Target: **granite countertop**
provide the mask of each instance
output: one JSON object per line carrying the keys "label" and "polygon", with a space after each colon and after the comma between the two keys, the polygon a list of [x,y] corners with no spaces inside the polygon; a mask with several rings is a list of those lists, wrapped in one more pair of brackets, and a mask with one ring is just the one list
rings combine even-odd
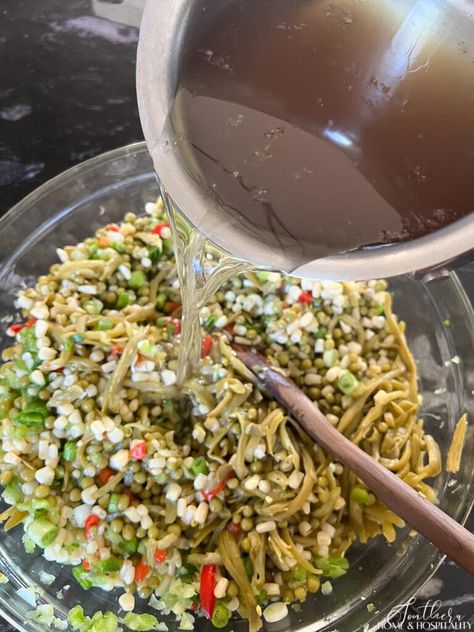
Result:
{"label": "granite countertop", "polygon": [[[39,185],[76,163],[110,149],[142,139],[135,94],[135,60],[138,31],[133,25],[138,23],[142,0],[2,0],[0,7],[0,44],[2,48],[2,80],[0,86],[0,214],[4,212]],[[406,623],[397,629],[427,629],[462,630],[474,629],[474,581],[451,562],[445,562],[432,579],[424,586],[410,612],[438,600],[442,611],[458,615],[465,627],[460,627],[454,622],[443,628],[411,627]],[[474,295],[474,267],[464,273]],[[128,24],[109,21],[102,15],[110,15]],[[474,530],[474,518],[472,514],[468,526]],[[5,622],[1,627],[10,628]]]}

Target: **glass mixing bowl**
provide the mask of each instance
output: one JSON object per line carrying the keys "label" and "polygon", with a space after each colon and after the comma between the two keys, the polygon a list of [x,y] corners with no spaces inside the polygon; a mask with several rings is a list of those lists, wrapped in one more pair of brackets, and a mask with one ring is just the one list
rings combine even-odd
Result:
{"label": "glass mixing bowl", "polygon": [[[120,220],[126,211],[140,212],[146,202],[158,197],[158,185],[146,147],[143,143],[121,148],[92,159],[61,174],[32,193],[0,220],[0,317],[13,314],[15,293],[20,288],[31,283],[56,260],[55,247],[79,242],[102,225]],[[472,309],[457,275],[453,274],[425,283],[410,275],[390,280],[396,312],[407,322],[408,341],[418,364],[423,417],[428,430],[438,441],[445,457],[457,419],[465,411],[472,410],[474,382],[474,321]],[[350,552],[351,568],[346,575],[334,581],[332,595],[314,595],[297,611],[290,608],[290,618],[266,627],[271,630],[314,631],[318,630],[348,632],[383,629],[381,624],[394,607],[405,602],[433,573],[443,558],[427,541],[406,528],[400,532],[396,542],[389,545],[380,537],[365,545],[355,545]],[[19,527],[0,537],[0,569],[10,581],[0,586],[0,613],[18,629],[45,631],[47,627],[27,619],[27,614],[33,607],[16,593],[22,587],[38,588],[37,603],[53,603],[58,616],[64,617],[72,606],[80,602],[87,613],[117,609],[117,596],[97,589],[83,591],[71,577],[68,569],[46,561],[40,554],[26,555],[20,539],[23,530]],[[472,424],[464,449],[461,471],[454,476],[442,473],[435,482],[441,507],[460,522],[464,522],[473,504],[474,434]],[[54,575],[54,583],[45,587],[40,581],[41,570]],[[244,632],[247,624],[233,620],[231,630]],[[2,326],[1,347],[12,344],[5,334],[7,323]],[[207,621],[198,621],[197,630],[212,629]],[[177,630],[177,624],[169,622],[170,632]],[[60,588],[64,593],[62,600],[56,597]]]}

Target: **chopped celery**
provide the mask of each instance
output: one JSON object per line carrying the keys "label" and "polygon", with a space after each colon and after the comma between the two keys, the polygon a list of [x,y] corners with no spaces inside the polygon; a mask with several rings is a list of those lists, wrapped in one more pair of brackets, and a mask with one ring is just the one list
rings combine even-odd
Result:
{"label": "chopped celery", "polygon": [[17,478],[15,477],[6,485],[2,494],[3,499],[10,505],[16,505],[23,500],[23,493],[21,489],[21,485]]}
{"label": "chopped celery", "polygon": [[162,248],[158,246],[154,246],[149,249],[149,257],[152,262],[152,263],[156,265],[161,260],[162,256]]}
{"label": "chopped celery", "polygon": [[40,604],[36,609],[27,613],[27,619],[35,621],[44,625],[48,628],[52,626],[54,619],[54,608],[52,604]]}
{"label": "chopped celery", "polygon": [[99,611],[94,614],[90,622],[87,626],[82,632],[116,632],[118,625],[118,618],[114,613],[110,612],[103,614]]}
{"label": "chopped celery", "polygon": [[210,331],[213,329],[218,317],[216,314],[211,314],[206,320],[203,326],[206,331]]}
{"label": "chopped celery", "polygon": [[132,291],[119,291],[118,296],[116,302],[116,309],[123,309],[129,305],[132,305],[136,300],[136,294]]}
{"label": "chopped celery", "polygon": [[53,542],[58,534],[59,528],[48,520],[44,518],[37,518],[30,523],[27,528],[28,535],[35,544],[42,548],[45,548]]}
{"label": "chopped celery", "polygon": [[73,337],[68,337],[64,342],[63,348],[67,353],[71,353],[73,351],[74,347],[74,342],[72,338]]}
{"label": "chopped celery", "polygon": [[101,561],[98,566],[100,571],[106,573],[111,572],[115,572],[119,571],[121,567],[121,563],[116,557],[111,557],[106,560]]}
{"label": "chopped celery", "polygon": [[167,295],[162,292],[157,295],[155,303],[156,307],[161,311],[163,311],[166,303],[167,301]]}
{"label": "chopped celery", "polygon": [[214,610],[211,621],[214,627],[218,628],[222,628],[226,626],[229,621],[231,616],[231,612],[229,608],[222,602],[218,601],[215,605]]}
{"label": "chopped celery", "polygon": [[34,542],[33,542],[25,530],[22,537],[22,541],[25,552],[29,554],[34,552],[36,547]]}
{"label": "chopped celery", "polygon": [[8,368],[4,368],[1,373],[2,382],[6,384],[10,389],[15,390],[21,390],[23,387],[23,383],[20,378],[15,372]]}
{"label": "chopped celery", "polygon": [[317,558],[315,563],[322,571],[322,575],[326,577],[335,578],[344,575],[349,567],[349,563],[348,560],[342,557],[332,556],[325,557],[321,557]]}
{"label": "chopped celery", "polygon": [[47,499],[43,499],[33,498],[28,503],[20,502],[15,506],[21,511],[26,511],[29,513],[34,513],[37,511],[47,509],[50,507],[49,503]]}
{"label": "chopped celery", "polygon": [[74,577],[78,583],[82,588],[86,590],[92,587],[92,583],[88,577],[87,578],[88,572],[81,566],[77,566],[72,569],[72,573]]}
{"label": "chopped celery", "polygon": [[374,495],[362,488],[358,487],[354,487],[351,491],[351,500],[357,503],[366,505],[370,505],[374,504],[376,500]]}
{"label": "chopped celery", "polygon": [[76,456],[77,448],[77,442],[73,441],[67,441],[64,446],[63,451],[63,457],[66,461],[70,462],[75,460]]}
{"label": "chopped celery", "polygon": [[49,413],[46,403],[39,399],[33,399],[25,407],[22,412],[29,413],[37,413],[41,415],[45,420]]}
{"label": "chopped celery", "polygon": [[96,326],[96,330],[103,331],[107,331],[113,328],[113,321],[110,319],[106,318],[102,318],[97,321]]}
{"label": "chopped celery", "polygon": [[158,620],[154,615],[146,613],[141,614],[137,614],[130,612],[125,615],[123,622],[128,628],[137,632],[145,632],[156,629],[158,625]]}
{"label": "chopped celery", "polygon": [[70,610],[68,614],[68,620],[71,625],[73,629],[78,630],[87,620],[87,618],[84,614],[83,608],[79,604]]}
{"label": "chopped celery", "polygon": [[34,412],[29,413],[24,411],[14,416],[14,420],[19,423],[24,425],[31,426],[37,426],[42,425],[44,421],[44,417],[40,413]]}
{"label": "chopped celery", "polygon": [[138,270],[131,272],[131,276],[129,282],[129,286],[133,289],[138,289],[142,288],[145,284],[146,283],[146,279],[145,275],[142,271]]}
{"label": "chopped celery", "polygon": [[126,246],[124,243],[120,242],[113,242],[111,245],[111,246],[114,250],[120,254],[124,254],[126,251]]}

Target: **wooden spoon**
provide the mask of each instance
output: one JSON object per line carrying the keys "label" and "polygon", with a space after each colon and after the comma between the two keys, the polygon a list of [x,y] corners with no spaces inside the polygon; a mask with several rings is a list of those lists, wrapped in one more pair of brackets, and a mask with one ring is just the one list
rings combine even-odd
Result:
{"label": "wooden spoon", "polygon": [[376,461],[334,428],[328,420],[307,396],[291,380],[272,368],[261,355],[239,348],[234,350],[238,357],[256,376],[260,385],[273,397],[286,407],[309,435],[322,447],[344,464],[361,479],[380,500],[451,559],[474,576],[474,535],[437,507],[423,497],[401,479]]}

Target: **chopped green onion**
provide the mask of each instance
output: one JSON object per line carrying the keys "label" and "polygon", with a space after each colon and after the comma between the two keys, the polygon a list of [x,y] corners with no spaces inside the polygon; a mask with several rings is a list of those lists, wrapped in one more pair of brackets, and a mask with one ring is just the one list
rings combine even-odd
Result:
{"label": "chopped green onion", "polygon": [[270,272],[268,271],[257,271],[255,274],[259,281],[264,282],[268,281],[270,274]]}
{"label": "chopped green onion", "polygon": [[146,282],[146,278],[143,272],[139,270],[137,271],[133,271],[130,278],[129,282],[129,286],[134,289],[139,289],[144,286]]}
{"label": "chopped green onion", "polygon": [[299,582],[305,582],[307,578],[308,572],[302,565],[298,564],[297,565],[293,567],[292,572],[294,579]]}
{"label": "chopped green onion", "polygon": [[444,326],[449,327],[450,325],[450,320],[448,319],[444,319],[442,322],[442,323]]}
{"label": "chopped green onion", "polygon": [[25,406],[25,408],[19,413],[14,416],[14,420],[21,424],[29,426],[38,426],[43,424],[49,413],[45,403],[39,399],[35,399]]}
{"label": "chopped green onion", "polygon": [[137,345],[138,350],[142,355],[146,356],[151,357],[155,355],[157,351],[157,347],[153,345],[152,346],[148,340],[141,340]]}
{"label": "chopped green onion", "polygon": [[161,311],[163,311],[166,303],[167,301],[167,295],[162,292],[157,295],[155,303],[156,307]]}
{"label": "chopped green onion", "polygon": [[205,475],[209,473],[209,468],[206,459],[202,456],[198,456],[200,457],[195,458],[191,466],[191,470],[192,474],[196,477],[200,474],[204,474]]}
{"label": "chopped green onion", "polygon": [[332,556],[325,557],[321,557],[317,558],[315,563],[322,571],[323,576],[327,577],[334,578],[344,575],[349,567],[349,563],[348,560],[342,557]]}
{"label": "chopped green onion", "polygon": [[112,493],[110,497],[107,509],[108,513],[116,513],[118,510],[118,505],[120,497],[120,495],[116,493]]}
{"label": "chopped green onion", "polygon": [[97,255],[99,247],[98,243],[95,239],[94,241],[89,242],[86,246],[89,253],[93,258]]}
{"label": "chopped green onion", "polygon": [[124,624],[130,629],[136,632],[145,632],[157,629],[158,623],[157,618],[153,615],[147,613],[139,614],[128,612],[125,616],[123,620]]}
{"label": "chopped green onion", "polygon": [[63,346],[65,351],[68,353],[70,353],[73,351],[74,347],[74,342],[72,338],[73,337],[68,337],[65,341]]}
{"label": "chopped green onion", "polygon": [[99,564],[99,570],[106,573],[109,572],[115,572],[119,571],[122,565],[118,559],[114,557],[111,557],[106,560],[101,561]]}
{"label": "chopped green onion", "polygon": [[351,373],[348,371],[340,374],[337,383],[339,388],[344,394],[349,396],[353,395],[359,386],[359,380]]}
{"label": "chopped green onion", "polygon": [[358,487],[354,487],[351,491],[351,500],[357,503],[367,505],[372,505],[376,502],[375,496],[366,490],[362,488]]}
{"label": "chopped green onion", "polygon": [[98,299],[94,298],[85,302],[83,306],[86,312],[91,315],[99,315],[104,307],[103,302]]}
{"label": "chopped green onion", "polygon": [[317,331],[313,333],[313,336],[317,339],[321,339],[325,337],[327,333],[327,328],[325,327],[320,327]]}
{"label": "chopped green onion", "polygon": [[243,556],[242,559],[246,572],[247,576],[249,580],[253,577],[254,569],[252,561],[249,556]]}
{"label": "chopped green onion", "polygon": [[206,331],[211,331],[214,327],[218,317],[216,314],[211,314],[206,320],[203,326]]}
{"label": "chopped green onion", "polygon": [[323,356],[323,362],[325,366],[329,368],[335,365],[339,357],[339,352],[335,349],[328,349],[324,351]]}
{"label": "chopped green onion", "polygon": [[161,260],[162,256],[162,248],[158,246],[154,246],[149,249],[149,257],[152,262],[152,263],[156,265]]}
{"label": "chopped green onion", "polygon": [[134,538],[130,540],[124,540],[118,544],[118,550],[125,556],[135,553],[137,551],[138,543],[137,539],[135,538]]}
{"label": "chopped green onion", "polygon": [[166,328],[167,340],[170,341],[174,337],[176,330],[176,324],[172,323],[168,323],[167,327]]}
{"label": "chopped green onion", "polygon": [[129,291],[125,291],[121,290],[123,291],[119,291],[118,296],[116,302],[116,309],[122,309],[132,304],[136,301],[136,296],[134,292],[130,290]]}
{"label": "chopped green onion", "polygon": [[124,243],[120,242],[113,242],[111,245],[111,246],[114,250],[120,254],[124,254],[126,251],[126,246]]}
{"label": "chopped green onion", "polygon": [[173,241],[171,237],[170,238],[164,239],[162,239],[163,246],[165,250],[169,253],[172,253],[173,251]]}
{"label": "chopped green onion", "polygon": [[383,304],[379,304],[375,309],[376,315],[383,315],[385,311],[385,305]]}
{"label": "chopped green onion", "polygon": [[88,572],[81,566],[77,566],[72,569],[72,573],[74,577],[78,583],[82,588],[86,590],[92,587],[92,582],[87,578]]}
{"label": "chopped green onion", "polygon": [[223,628],[227,625],[229,621],[231,616],[231,612],[229,608],[225,604],[221,602],[217,602],[215,605],[214,610],[211,621],[215,628]]}
{"label": "chopped green onion", "polygon": [[256,600],[258,604],[261,604],[265,602],[268,596],[268,594],[266,590],[263,589],[262,588],[256,596]]}
{"label": "chopped green onion", "polygon": [[112,329],[114,325],[112,320],[107,318],[103,318],[99,319],[96,325],[96,330],[103,331],[107,331]]}
{"label": "chopped green onion", "polygon": [[48,520],[43,518],[36,519],[28,525],[27,530],[28,535],[35,544],[42,548],[49,546],[56,538],[59,532],[59,528]]}
{"label": "chopped green onion", "polygon": [[75,460],[76,456],[77,449],[77,445],[75,441],[67,441],[64,446],[63,451],[63,457],[66,461],[70,462]]}
{"label": "chopped green onion", "polygon": [[39,413],[35,412],[27,413],[29,412],[22,412],[14,416],[14,420],[19,423],[23,425],[30,426],[39,426],[43,424],[45,417]]}

